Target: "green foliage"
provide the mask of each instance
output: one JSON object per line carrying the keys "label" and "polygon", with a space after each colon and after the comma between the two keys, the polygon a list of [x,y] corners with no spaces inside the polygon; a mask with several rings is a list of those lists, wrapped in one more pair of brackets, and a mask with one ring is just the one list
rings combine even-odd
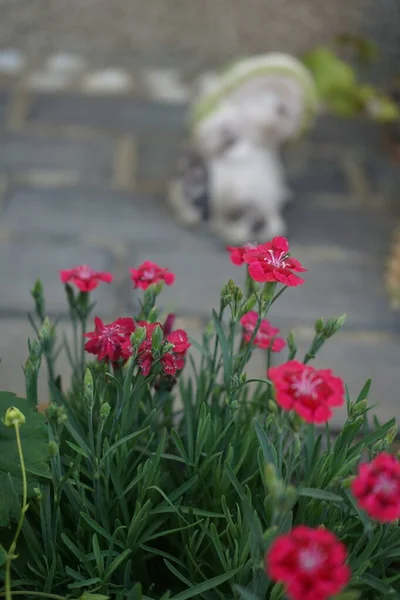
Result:
{"label": "green foliage", "polygon": [[[44,416],[38,412],[30,403],[23,399],[17,397],[12,392],[0,392],[0,415],[4,415],[9,407],[16,407],[24,414],[26,421],[21,429],[21,439],[26,461],[30,495],[34,493],[33,488],[41,479],[50,477],[50,470],[47,464],[49,455],[47,429]],[[20,498],[22,490],[22,484],[21,473],[15,436],[13,429],[7,428],[4,423],[0,421],[0,528],[9,525],[10,518],[18,516],[20,508]]]}
{"label": "green foliage", "polygon": [[[319,94],[326,108],[331,112],[341,117],[351,117],[365,113],[375,120],[382,123],[395,121],[400,118],[399,106],[381,90],[369,84],[365,84],[358,79],[355,68],[348,62],[339,57],[334,51],[327,47],[321,46],[310,51],[303,57],[303,61],[313,74]],[[378,49],[374,43],[360,36],[349,34],[341,34],[336,40],[341,46],[353,49],[360,63],[369,63],[375,61],[378,56]]]}
{"label": "green foliage", "polygon": [[[220,311],[205,329],[202,341],[192,341],[198,360],[192,364],[193,375],[181,377],[175,389],[157,384],[159,370],[144,378],[134,359],[119,366],[82,361],[81,347],[65,348],[75,369],[70,390],[63,391],[56,373],[54,345],[43,345],[46,358],[51,364],[49,385],[51,401],[45,418],[29,407],[38,394],[31,374],[28,402],[5,392],[0,394],[0,413],[15,404],[27,417],[21,431],[31,491],[36,486],[24,522],[12,571],[13,591],[27,600],[42,596],[86,600],[188,600],[192,598],[207,600],[272,600],[284,597],[281,585],[270,582],[264,572],[264,554],[274,539],[301,522],[313,527],[322,524],[333,531],[347,546],[353,576],[349,586],[336,600],[399,598],[400,529],[396,523],[383,526],[370,521],[357,506],[347,484],[362,457],[370,457],[391,444],[394,434],[394,419],[382,425],[371,419],[367,398],[371,383],[367,383],[356,400],[347,399],[347,421],[336,439],[326,426],[319,431],[276,405],[269,379],[247,380],[246,367],[254,348],[238,340],[239,319],[250,303],[265,313],[281,295],[270,287],[262,294],[256,285],[249,285],[245,295],[231,282],[223,290]],[[18,517],[19,467],[12,431],[0,426],[0,460],[2,480],[9,490],[1,505],[3,525]],[[311,361],[324,343],[344,324],[344,317],[316,321],[314,339],[301,361]],[[157,320],[156,292],[147,293],[144,316]],[[0,529],[0,564],[5,562],[10,529]],[[285,358],[299,355],[295,338],[291,333]],[[74,326],[79,333],[79,311],[73,310]],[[159,349],[162,340],[157,329],[153,341]],[[45,316],[39,315],[38,332]],[[51,326],[51,341],[56,338]]]}

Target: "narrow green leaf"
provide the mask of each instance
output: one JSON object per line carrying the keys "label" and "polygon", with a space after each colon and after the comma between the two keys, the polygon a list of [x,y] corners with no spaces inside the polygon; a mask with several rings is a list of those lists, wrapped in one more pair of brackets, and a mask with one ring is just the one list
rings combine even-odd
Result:
{"label": "narrow green leaf", "polygon": [[391,586],[389,586],[384,583],[379,579],[373,576],[368,573],[364,573],[362,577],[360,579],[370,587],[376,590],[385,594],[385,599],[389,595],[395,591]]}
{"label": "narrow green leaf", "polygon": [[[201,509],[194,508],[189,506],[179,506],[179,512],[184,514],[191,513],[196,516],[205,517],[220,518],[224,518],[224,513],[218,513]],[[156,508],[151,511],[151,514],[163,514],[172,513],[176,511],[169,506],[162,505]]]}
{"label": "narrow green leaf", "polygon": [[67,547],[74,555],[78,560],[79,561],[81,560],[84,555],[84,552],[78,548],[78,546],[73,542],[72,542],[66,534],[62,533],[61,538],[64,543]]}
{"label": "narrow green leaf", "polygon": [[364,448],[372,446],[375,442],[383,438],[388,432],[396,424],[396,420],[397,419],[393,418],[385,424],[374,431],[364,436],[362,440],[353,446],[349,452],[349,458],[351,458]]}
{"label": "narrow green leaf", "polygon": [[356,401],[356,403],[358,403],[365,399],[367,399],[369,394],[372,382],[371,378],[370,380],[369,378],[367,381],[360,392],[358,397]]}
{"label": "narrow green leaf", "polygon": [[175,429],[171,428],[171,436],[172,440],[181,456],[185,462],[186,465],[189,465],[190,463],[186,450],[181,439]]}
{"label": "narrow green leaf", "polygon": [[230,385],[230,380],[232,368],[232,363],[229,348],[228,342],[225,334],[220,320],[214,309],[212,313],[213,320],[219,340],[223,359],[224,369],[224,383],[226,388],[229,389]]}
{"label": "narrow green leaf", "polygon": [[188,335],[189,341],[194,348],[203,355],[207,358],[209,358],[209,354],[205,348],[198,342],[195,339]]}
{"label": "narrow green leaf", "polygon": [[120,446],[128,442],[140,437],[144,432],[148,431],[150,427],[149,426],[137,432],[130,434],[119,440],[110,446],[106,452],[101,459],[100,464],[107,458],[107,456]]}
{"label": "narrow green leaf", "polygon": [[327,491],[315,488],[300,488],[298,491],[298,496],[309,497],[322,500],[336,502],[342,502],[345,500],[340,496],[335,494]]}
{"label": "narrow green leaf", "polygon": [[94,557],[95,557],[96,565],[100,578],[103,578],[104,572],[104,559],[102,555],[101,556],[101,551],[97,534],[95,532],[92,537],[92,545]]}
{"label": "narrow green leaf", "polygon": [[139,547],[144,551],[148,553],[163,557],[164,558],[168,560],[176,563],[183,568],[185,568],[185,566],[183,562],[171,554],[157,548],[149,546],[145,544],[140,544]]}
{"label": "narrow green leaf", "polygon": [[[77,581],[68,585],[69,590],[70,589],[79,589],[85,587],[90,587],[97,584],[101,582],[101,579],[97,577],[94,578],[87,579],[83,579],[82,581]],[[66,572],[71,575],[71,573],[73,570],[68,567],[66,567]]]}
{"label": "narrow green leaf", "polygon": [[124,545],[119,541],[112,538],[114,537],[110,534],[102,527],[88,515],[85,513],[81,512],[80,515],[83,520],[95,531],[102,537],[110,541],[112,540],[116,545],[123,549]]}
{"label": "narrow green leaf", "polygon": [[90,459],[90,455],[89,454],[86,450],[68,440],[66,442],[69,447],[71,448],[80,455],[88,459]]}
{"label": "narrow green leaf", "polygon": [[104,578],[105,580],[109,580],[114,571],[125,561],[132,552],[132,550],[130,549],[126,549],[122,554],[115,559],[114,560],[107,569],[105,573]]}
{"label": "narrow green leaf", "polygon": [[260,443],[265,459],[267,463],[271,463],[276,466],[278,463],[276,450],[275,449],[268,439],[266,434],[260,423],[256,420],[255,425],[256,433]]}
{"label": "narrow green leaf", "polygon": [[183,592],[171,598],[171,600],[187,600],[203,593],[207,591],[215,588],[222,584],[231,579],[239,572],[240,568],[237,568],[226,573],[212,578],[208,580],[198,584]]}
{"label": "narrow green leaf", "polygon": [[257,595],[251,592],[242,586],[238,585],[234,585],[234,589],[239,593],[242,600],[261,600]]}
{"label": "narrow green leaf", "polygon": [[192,587],[192,583],[174,567],[168,560],[164,560],[164,562],[168,569],[181,581],[187,585],[187,586]]}

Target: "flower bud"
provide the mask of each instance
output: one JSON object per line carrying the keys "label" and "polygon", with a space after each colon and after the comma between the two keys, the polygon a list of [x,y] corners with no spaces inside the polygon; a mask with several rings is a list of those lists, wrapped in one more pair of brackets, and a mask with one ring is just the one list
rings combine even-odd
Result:
{"label": "flower bud", "polygon": [[160,350],[162,342],[164,337],[163,332],[160,326],[161,325],[156,325],[153,331],[152,336],[152,346],[154,350]]}
{"label": "flower bud", "polygon": [[107,402],[105,402],[105,403],[101,405],[99,413],[100,415],[100,419],[104,422],[106,421],[109,416],[111,411],[111,407],[109,403]]}
{"label": "flower bud", "polygon": [[68,417],[65,408],[62,406],[58,407],[57,410],[56,415],[57,419],[57,423],[58,425],[62,425],[66,423],[68,419]]}
{"label": "flower bud", "polygon": [[373,446],[371,450],[371,454],[372,458],[379,454],[386,449],[387,449],[388,446],[384,439],[377,441]]}
{"label": "flower bud", "polygon": [[276,500],[280,498],[284,495],[285,489],[282,481],[279,480],[275,467],[270,463],[265,466],[265,479],[268,489],[271,494]]}
{"label": "flower bud", "polygon": [[93,377],[91,372],[89,368],[87,368],[84,375],[84,398],[86,402],[86,403],[89,407],[93,406],[94,400],[94,386]]}
{"label": "flower bud", "polygon": [[278,527],[275,525],[274,525],[270,527],[263,533],[263,538],[264,542],[267,542],[271,540],[275,536],[278,531]]}
{"label": "flower bud", "polygon": [[275,424],[276,419],[275,415],[271,413],[271,414],[268,415],[265,421],[265,425],[266,429],[268,429],[273,425]]}
{"label": "flower bud", "polygon": [[42,493],[40,488],[38,487],[34,487],[33,489],[34,495],[35,493],[36,499],[40,502],[42,499]]}
{"label": "flower bud", "polygon": [[243,298],[243,293],[241,289],[237,286],[236,287],[234,296],[234,300],[237,302],[241,302],[241,301]]}
{"label": "flower bud", "polygon": [[24,424],[26,420],[24,415],[18,408],[14,407],[9,407],[6,412],[3,421],[4,425],[9,428],[14,427],[18,427]]}
{"label": "flower bud", "polygon": [[42,283],[40,279],[37,279],[31,291],[31,295],[35,303],[36,312],[42,320],[45,310],[44,291]]}
{"label": "flower bud", "polygon": [[31,360],[32,366],[35,372],[40,367],[41,359],[43,352],[43,347],[42,340],[36,340],[36,339],[32,341],[28,340],[29,352],[29,359]]}
{"label": "flower bud", "polygon": [[162,326],[163,331],[164,333],[165,338],[166,337],[172,332],[174,323],[176,317],[174,313],[169,313],[165,321]]}
{"label": "flower bud", "polygon": [[396,423],[387,433],[384,438],[385,443],[387,443],[388,447],[393,443],[396,438],[398,430],[398,426]]}
{"label": "flower bud", "polygon": [[337,318],[335,318],[329,319],[326,325],[325,324],[324,335],[327,339],[328,338],[332,337],[344,324],[347,316],[348,315],[344,314]]}
{"label": "flower bud", "polygon": [[39,332],[38,336],[40,341],[44,341],[50,338],[50,337],[54,337],[54,326],[50,321],[49,317],[46,317],[43,322],[39,330]]}
{"label": "flower bud", "polygon": [[167,342],[164,343],[162,347],[162,354],[165,354],[170,352],[173,351],[174,347],[175,347],[174,344],[167,341]]}
{"label": "flower bud", "polygon": [[133,348],[135,348],[139,347],[141,343],[145,340],[146,336],[146,328],[142,326],[137,326],[133,334],[131,335],[130,340]]}
{"label": "flower bud", "polygon": [[322,333],[324,330],[325,325],[324,320],[323,318],[319,318],[315,321],[315,325],[314,325],[316,334],[317,333]]}
{"label": "flower bud", "polygon": [[210,339],[214,335],[215,331],[215,327],[213,321],[209,321],[205,327],[204,329],[204,333],[203,334],[206,341]]}
{"label": "flower bud", "polygon": [[276,403],[276,402],[270,399],[268,402],[268,408],[270,412],[270,413],[274,413],[274,414],[278,412],[278,407]]}
{"label": "flower bud", "polygon": [[40,298],[43,296],[44,290],[43,285],[40,279],[41,278],[37,278],[31,291],[31,294],[35,300],[36,299]]}
{"label": "flower bud", "polygon": [[229,284],[227,284],[222,287],[220,297],[220,307],[221,311],[232,302],[232,294],[229,289]]}
{"label": "flower bud", "polygon": [[51,440],[48,444],[48,450],[49,456],[50,458],[54,458],[58,453],[59,446],[58,445],[55,441]]}
{"label": "flower bud", "polygon": [[361,416],[364,414],[368,407],[368,401],[369,400],[365,399],[355,403],[351,403],[349,409],[349,417],[352,419],[356,419],[356,418]]}
{"label": "flower bud", "polygon": [[342,488],[346,489],[350,488],[351,484],[355,477],[354,475],[350,476],[349,476],[343,479],[340,484]]}
{"label": "flower bud", "polygon": [[284,495],[284,497],[282,501],[282,509],[284,512],[289,511],[292,509],[296,502],[298,497],[297,491],[295,487],[290,485],[286,488]]}
{"label": "flower bud", "polygon": [[37,369],[31,359],[32,358],[28,358],[25,363],[24,369],[24,373],[27,380],[29,380],[37,374]]}

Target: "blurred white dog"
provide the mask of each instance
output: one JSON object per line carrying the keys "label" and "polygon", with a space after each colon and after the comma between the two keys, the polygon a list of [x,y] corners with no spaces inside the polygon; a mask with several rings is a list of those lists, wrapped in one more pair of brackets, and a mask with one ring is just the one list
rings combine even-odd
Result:
{"label": "blurred white dog", "polygon": [[189,151],[181,161],[178,176],[169,185],[168,202],[178,221],[187,226],[195,226],[209,214],[212,230],[227,243],[239,245],[254,241],[264,241],[285,233],[286,228],[282,210],[290,195],[280,157],[281,143],[296,137],[310,124],[317,110],[317,94],[312,76],[300,62],[290,56],[274,53],[241,61],[219,76],[206,77],[200,80],[192,101],[189,123],[191,136]]}

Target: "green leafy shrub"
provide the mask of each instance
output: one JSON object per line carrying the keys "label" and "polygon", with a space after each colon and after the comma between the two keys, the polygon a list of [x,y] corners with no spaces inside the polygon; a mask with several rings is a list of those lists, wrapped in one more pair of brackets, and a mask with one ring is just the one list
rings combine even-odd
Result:
{"label": "green leafy shrub", "polygon": [[[75,270],[61,272],[75,334],[72,349],[63,342],[57,347],[56,327],[45,318],[44,292],[39,281],[32,292],[37,313],[31,319],[38,338],[30,343],[25,371],[27,395],[26,402],[7,392],[0,393],[0,410],[5,417],[0,430],[0,562],[4,584],[1,595],[9,598],[168,600],[278,599],[299,596],[271,574],[272,547],[302,524],[321,534],[327,528],[346,552],[345,581],[335,598],[344,600],[400,598],[400,532],[398,527],[400,478],[394,466],[384,481],[378,478],[373,507],[364,512],[351,484],[361,460],[369,463],[389,450],[396,434],[395,419],[382,425],[369,415],[369,381],[355,400],[350,398],[339,378],[309,366],[321,346],[343,325],[344,318],[315,321],[315,337],[304,357],[299,357],[294,335],[274,346],[279,331],[268,328],[263,319],[286,288],[300,284],[301,265],[287,254],[287,242],[281,238],[266,246],[231,250],[234,263],[250,263],[244,292],[231,280],[222,290],[219,310],[205,329],[201,343],[171,330],[172,315],[160,326],[156,301],[164,283],[172,284],[172,274],[149,263],[131,272],[135,286],[145,288],[138,319],[120,319],[108,326],[96,319],[96,331],[86,334],[91,312],[90,291],[106,274]],[[42,357],[48,364],[50,404],[43,415],[32,410],[38,399],[37,380]],[[249,381],[245,369],[256,346],[264,348],[269,377]],[[64,389],[55,369],[60,348],[66,351],[74,370],[71,384]],[[348,417],[338,437],[331,434],[328,422],[333,407],[345,401]],[[294,568],[315,570],[316,552],[302,562],[301,552]],[[273,349],[281,356],[281,367],[270,367]],[[294,369],[285,392],[288,364]],[[85,347],[98,358],[88,363]],[[181,376],[185,360],[192,373]],[[189,342],[200,360],[187,353]],[[312,599],[329,598],[326,591]],[[390,504],[391,514],[382,512]],[[76,294],[71,283],[81,288]],[[291,405],[284,407],[289,394]]]}

